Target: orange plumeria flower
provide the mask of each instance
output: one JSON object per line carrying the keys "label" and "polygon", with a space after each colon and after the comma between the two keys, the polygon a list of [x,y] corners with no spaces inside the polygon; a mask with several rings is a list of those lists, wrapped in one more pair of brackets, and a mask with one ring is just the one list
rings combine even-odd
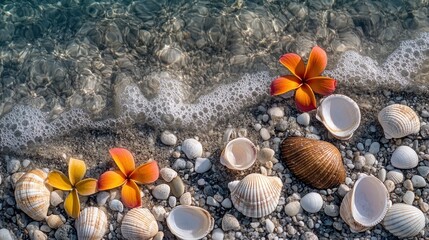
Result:
{"label": "orange plumeria flower", "polygon": [[64,205],[65,210],[68,215],[74,218],[78,217],[80,213],[80,202],[78,194],[84,196],[92,195],[97,192],[97,180],[92,178],[83,179],[86,172],[86,164],[81,160],[70,158],[68,170],[69,178],[59,171],[55,170],[51,171],[48,176],[46,182],[48,184],[54,188],[59,189],[65,191],[71,191],[68,195],[65,200]]}
{"label": "orange plumeria flower", "polygon": [[119,169],[114,171],[107,171],[100,176],[98,182],[98,190],[107,190],[122,186],[121,195],[122,201],[126,207],[131,208],[140,207],[142,204],[140,190],[136,183],[142,184],[146,184],[154,182],[159,178],[159,169],[156,161],[151,161],[141,165],[135,169],[135,163],[132,154],[128,150],[121,148],[114,148],[109,150],[112,157]]}
{"label": "orange plumeria flower", "polygon": [[293,75],[282,76],[274,80],[271,84],[271,95],[279,95],[296,89],[295,96],[295,101],[298,109],[303,112],[307,112],[316,109],[316,101],[314,93],[315,92],[324,96],[333,93],[336,87],[336,80],[328,77],[318,76],[324,71],[327,64],[327,57],[326,53],[322,48],[315,46],[311,51],[307,66],[306,67],[300,56],[294,53],[288,53],[283,55],[279,60]]}

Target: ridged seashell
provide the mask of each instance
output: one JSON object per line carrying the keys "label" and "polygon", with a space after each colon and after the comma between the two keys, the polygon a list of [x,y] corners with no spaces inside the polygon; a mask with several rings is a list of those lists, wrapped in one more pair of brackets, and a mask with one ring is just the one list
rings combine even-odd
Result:
{"label": "ridged seashell", "polygon": [[51,215],[46,218],[46,221],[49,227],[53,229],[57,229],[63,225],[64,225],[64,223],[61,217],[62,216],[56,215]]}
{"label": "ridged seashell", "polygon": [[391,157],[391,163],[395,168],[404,169],[410,169],[416,167],[418,164],[418,156],[416,152],[410,147],[406,146],[399,146],[393,153]]}
{"label": "ridged seashell", "polygon": [[193,206],[179,205],[171,210],[166,220],[169,228],[172,233],[177,237],[181,239],[186,239],[193,240],[200,239],[206,236],[213,229],[214,225],[214,220],[208,211],[202,208]]}
{"label": "ridged seashell", "polygon": [[371,227],[365,227],[361,225],[355,221],[352,215],[351,208],[351,200],[352,192],[350,191],[344,197],[340,206],[340,215],[343,220],[349,225],[351,231],[354,232],[361,232],[365,231]]}
{"label": "ridged seashell", "polygon": [[129,211],[124,217],[122,221],[121,232],[124,238],[130,240],[137,240],[139,239],[144,240],[149,239],[156,235],[158,231],[158,226],[157,222],[155,218],[149,210],[145,208],[134,208]]}
{"label": "ridged seashell", "polygon": [[401,183],[404,181],[404,177],[403,173],[399,170],[393,170],[389,171],[386,175],[386,179],[390,180],[396,184]]}
{"label": "ridged seashell", "polygon": [[248,168],[253,165],[256,159],[257,155],[257,151],[256,147],[249,139],[245,138],[237,138],[230,141],[226,146],[222,152],[220,159],[221,164],[222,164],[230,169],[237,170],[244,170]]}
{"label": "ridged seashell", "polygon": [[182,151],[184,152],[188,159],[194,159],[202,156],[203,148],[201,143],[195,139],[186,139],[182,144]]}
{"label": "ridged seashell", "polygon": [[262,174],[253,173],[248,175],[237,184],[233,188],[231,192],[231,200],[235,208],[244,215],[249,217],[258,218],[265,216],[273,212],[278,204],[278,203],[283,185],[279,177],[271,177],[262,175]]}
{"label": "ridged seashell", "polygon": [[298,179],[316,188],[324,189],[333,187],[345,182],[346,174],[343,164],[341,154],[335,146],[327,142],[319,140],[309,139],[302,137],[290,137],[285,139],[281,145],[281,156],[287,165],[287,166]]}
{"label": "ridged seashell", "polygon": [[300,201],[301,207],[306,211],[310,213],[317,213],[322,208],[323,204],[323,200],[319,193],[313,192],[306,194]]}
{"label": "ridged seashell", "polygon": [[50,204],[50,190],[46,187],[45,182],[47,175],[45,172],[39,169],[34,169],[25,174],[20,178],[16,184],[15,191],[14,193],[17,206],[20,209],[33,219],[37,221],[43,221],[47,216],[48,209]]}
{"label": "ridged seashell", "polygon": [[392,206],[387,213],[383,221],[383,224],[386,230],[387,230],[394,235],[401,238],[405,238],[412,237],[418,234],[425,226],[425,217],[422,211],[415,207],[407,204],[397,203],[392,205]]}
{"label": "ridged seashell", "polygon": [[330,133],[335,137],[342,140],[346,140],[352,137],[355,130],[359,127],[361,116],[359,107],[355,101],[348,97],[344,95],[338,94],[333,94],[321,100],[319,107],[317,109],[316,118],[323,123]]}
{"label": "ridged seashell", "polygon": [[78,240],[97,240],[102,239],[107,229],[108,223],[106,214],[100,209],[96,207],[88,207],[82,210],[78,218],[75,223],[75,227],[77,232]]}
{"label": "ridged seashell", "polygon": [[384,108],[380,111],[378,115],[378,119],[380,123],[383,128],[386,139],[397,138],[401,138],[411,134],[419,133],[420,129],[420,121],[418,115],[409,107],[405,105],[397,104],[393,104]]}

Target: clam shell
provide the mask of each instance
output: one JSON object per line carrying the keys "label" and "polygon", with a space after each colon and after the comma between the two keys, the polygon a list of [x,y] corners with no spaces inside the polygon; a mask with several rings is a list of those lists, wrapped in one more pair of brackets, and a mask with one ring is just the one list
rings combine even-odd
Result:
{"label": "clam shell", "polygon": [[335,146],[327,142],[318,140],[303,138],[305,137],[290,137],[285,139],[281,145],[281,156],[283,160],[287,165],[287,166],[298,179],[316,188],[322,189],[331,188],[345,182],[346,174],[343,164],[341,154]]}
{"label": "clam shell", "polygon": [[316,118],[323,123],[330,133],[335,137],[342,140],[346,140],[352,137],[355,130],[359,127],[361,116],[359,107],[355,101],[348,97],[344,95],[338,94],[333,94],[321,100],[321,103],[317,109]]}
{"label": "clam shell", "polygon": [[44,183],[47,176],[45,172],[39,169],[34,169],[25,174],[18,180],[16,184],[14,193],[17,206],[20,209],[33,219],[37,221],[43,221],[47,216],[48,209],[50,204],[50,192]]}
{"label": "clam shell", "polygon": [[250,217],[259,218],[267,215],[274,211],[278,203],[283,185],[279,177],[270,177],[255,173],[253,173],[248,175],[234,186],[231,186],[232,189],[231,194],[231,199],[235,208],[246,216]]}
{"label": "clam shell", "polygon": [[410,169],[416,167],[418,164],[418,156],[417,154],[411,147],[407,146],[399,146],[393,153],[391,157],[391,163],[395,168],[404,169]]}
{"label": "clam shell", "polygon": [[389,171],[386,175],[386,179],[391,180],[394,184],[398,184],[404,181],[404,177],[403,173],[399,170],[391,170],[393,171]]}
{"label": "clam shell", "polygon": [[121,230],[122,235],[125,239],[134,240],[134,239],[138,240],[139,239],[144,240],[149,239],[155,236],[158,231],[158,225],[156,220],[152,214],[148,209],[144,208],[134,208],[129,211],[124,217],[122,221]]}
{"label": "clam shell", "polygon": [[315,213],[319,212],[323,205],[323,200],[320,194],[315,192],[312,192],[307,194],[301,199],[300,204],[301,202],[301,207],[306,211],[310,213]]}
{"label": "clam shell", "polygon": [[422,211],[415,207],[407,204],[397,203],[392,205],[392,206],[387,213],[383,221],[383,224],[386,230],[387,230],[394,235],[401,238],[405,238],[412,237],[418,234],[425,226],[425,217]]}
{"label": "clam shell", "polygon": [[82,210],[78,218],[75,223],[75,227],[77,232],[78,240],[97,240],[102,239],[107,229],[108,223],[106,214],[100,209],[96,207],[89,207]]}
{"label": "clam shell", "polygon": [[397,138],[401,138],[411,134],[419,133],[420,129],[420,121],[418,115],[409,107],[405,105],[397,104],[393,104],[384,108],[380,111],[378,115],[378,119],[384,131],[385,137],[386,139]]}
{"label": "clam shell", "polygon": [[188,240],[200,239],[206,236],[213,228],[214,224],[214,220],[208,211],[202,208],[193,206],[180,205],[172,209],[166,220],[167,220],[167,224],[171,232],[177,237],[181,239],[190,239]]}
{"label": "clam shell", "polygon": [[244,170],[248,168],[253,165],[257,157],[257,151],[256,147],[249,139],[245,138],[237,138],[230,141],[226,146],[222,152],[220,159],[221,164],[231,169],[236,170]]}
{"label": "clam shell", "polygon": [[351,210],[351,200],[352,192],[348,192],[343,199],[341,204],[340,207],[340,215],[343,220],[349,225],[351,231],[354,232],[361,232],[365,231],[370,228],[369,227],[365,227],[356,222],[353,218]]}

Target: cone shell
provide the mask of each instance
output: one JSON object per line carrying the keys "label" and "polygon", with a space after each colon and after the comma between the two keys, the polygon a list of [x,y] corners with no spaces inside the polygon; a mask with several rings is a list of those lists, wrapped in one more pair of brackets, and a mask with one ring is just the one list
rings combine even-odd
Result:
{"label": "cone shell", "polygon": [[386,139],[397,138],[401,138],[411,134],[419,133],[420,129],[420,121],[418,115],[409,107],[405,105],[398,104],[394,104],[386,107],[380,111],[378,115],[378,119],[380,123],[383,128]]}
{"label": "cone shell", "polygon": [[391,163],[395,168],[404,169],[409,169],[413,168],[417,166],[419,161],[417,153],[410,147],[408,146],[399,146],[393,153],[391,157]]}
{"label": "cone shell", "polygon": [[75,223],[77,234],[79,240],[98,240],[102,239],[107,229],[108,223],[106,214],[100,209],[96,207],[89,207],[82,210],[78,218]]}
{"label": "cone shell", "polygon": [[335,146],[327,142],[318,140],[309,139],[302,137],[289,137],[282,142],[281,149],[281,156],[287,165],[287,166],[297,178],[315,188],[324,189],[334,187],[344,182],[345,182],[346,174],[343,164],[341,154]]}
{"label": "cone shell", "polygon": [[386,230],[387,230],[394,235],[401,238],[406,238],[416,236],[425,226],[425,217],[422,211],[415,207],[407,204],[397,203],[392,205],[392,206],[387,213],[383,221],[383,224]]}
{"label": "cone shell", "polygon": [[180,239],[194,240],[203,238],[210,232],[211,232],[214,226],[214,220],[208,211],[204,209],[199,207],[183,205],[180,205],[174,208],[173,208],[166,219],[168,227],[173,234]]}
{"label": "cone shell", "polygon": [[283,185],[279,177],[270,177],[260,174],[254,173],[248,175],[237,184],[233,188],[231,192],[231,199],[235,208],[247,217],[259,218],[267,215],[274,211],[278,203]]}
{"label": "cone shell", "polygon": [[256,147],[249,139],[245,138],[237,138],[232,140],[228,143],[224,149],[221,154],[220,160],[221,164],[222,164],[230,169],[237,170],[245,170],[253,165],[257,157],[257,151]]}
{"label": "cone shell", "polygon": [[22,176],[17,182],[15,188],[15,197],[18,209],[20,209],[33,219],[37,221],[43,221],[47,216],[48,209],[50,204],[50,192],[44,183],[47,176],[45,172],[39,169],[35,169],[30,171]]}
{"label": "cone shell", "polygon": [[121,232],[124,238],[130,240],[143,240],[150,239],[155,236],[158,231],[158,225],[156,220],[152,214],[148,209],[144,208],[134,208],[129,211],[124,217],[122,221]]}

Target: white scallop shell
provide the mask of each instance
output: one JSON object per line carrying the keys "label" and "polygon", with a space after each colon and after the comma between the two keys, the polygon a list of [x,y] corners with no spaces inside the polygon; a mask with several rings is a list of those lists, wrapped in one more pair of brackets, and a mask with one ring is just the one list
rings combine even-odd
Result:
{"label": "white scallop shell", "polygon": [[402,183],[404,181],[404,177],[403,173],[399,170],[393,170],[389,171],[386,175],[386,179],[390,180],[394,182],[396,184]]}
{"label": "white scallop shell", "polygon": [[418,164],[418,156],[417,154],[411,147],[407,146],[399,146],[393,153],[391,157],[391,163],[395,168],[404,169],[410,169],[416,167]]}
{"label": "white scallop shell", "polygon": [[394,235],[401,238],[405,238],[412,237],[418,234],[425,226],[425,217],[422,211],[415,207],[407,204],[397,203],[392,205],[392,206],[387,213],[383,221],[383,224],[386,230],[387,230]]}
{"label": "white scallop shell", "polygon": [[50,190],[46,187],[45,182],[47,175],[45,172],[39,169],[34,169],[25,174],[18,180],[16,184],[14,193],[17,206],[20,209],[33,219],[37,221],[43,221],[47,216],[48,209],[50,204]]}
{"label": "white scallop shell", "polygon": [[389,195],[387,190],[383,183],[377,178],[373,176],[367,176],[365,175],[358,179],[355,184],[352,191],[351,200],[351,211],[353,219],[359,224],[365,227],[371,227],[377,224],[382,221],[388,209],[389,201]]}
{"label": "white scallop shell", "polygon": [[279,199],[283,185],[279,177],[271,177],[262,175],[262,174],[253,173],[248,175],[235,186],[231,192],[231,199],[235,208],[246,216],[257,218],[265,216],[273,212],[278,204]]}
{"label": "white scallop shell", "polygon": [[168,216],[166,220],[169,228],[172,233],[177,237],[181,239],[190,239],[188,240],[200,239],[206,236],[210,232],[211,232],[214,226],[214,220],[208,211],[202,208],[193,206],[180,205],[172,209]]}
{"label": "white scallop shell", "polygon": [[383,128],[386,139],[397,138],[401,138],[411,134],[419,133],[420,129],[420,121],[418,115],[409,107],[405,105],[398,104],[394,104],[386,107],[381,110],[378,115],[378,119],[380,123]]}
{"label": "white scallop shell", "polygon": [[226,146],[222,152],[220,159],[221,164],[231,169],[236,170],[244,170],[248,168],[253,165],[257,157],[257,151],[256,147],[249,139],[245,138],[237,138],[230,141]]}
{"label": "white scallop shell", "polygon": [[158,226],[157,222],[155,218],[150,211],[146,208],[133,208],[125,215],[122,221],[121,228],[121,232],[124,238],[130,240],[134,240],[141,239],[143,240],[150,239],[155,236],[158,231]]}
{"label": "white scallop shell", "polygon": [[182,151],[184,152],[188,159],[194,159],[198,157],[201,157],[202,155],[203,150],[202,145],[200,142],[195,139],[185,139],[181,146],[182,147]]}
{"label": "white scallop shell", "polygon": [[317,109],[316,118],[323,123],[330,133],[335,137],[342,140],[346,140],[352,137],[353,133],[359,126],[361,119],[361,115],[359,107],[355,101],[348,97],[344,95],[338,94],[333,94],[321,100],[319,107]]}
{"label": "white scallop shell", "polygon": [[323,205],[323,200],[320,194],[315,192],[313,192],[306,194],[300,201],[301,207],[306,211],[310,213],[315,213],[319,212]]}
{"label": "white scallop shell", "polygon": [[97,240],[102,239],[107,229],[108,223],[106,214],[100,209],[96,207],[89,207],[82,210],[78,218],[75,223],[75,227],[77,232],[78,240]]}

